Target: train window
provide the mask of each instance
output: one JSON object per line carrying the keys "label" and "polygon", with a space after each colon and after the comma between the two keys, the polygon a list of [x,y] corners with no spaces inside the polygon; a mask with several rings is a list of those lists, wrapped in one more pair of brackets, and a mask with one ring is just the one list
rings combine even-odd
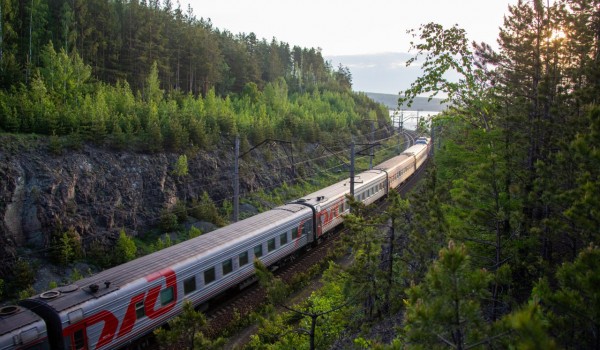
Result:
{"label": "train window", "polygon": [[243,252],[242,254],[241,252],[239,256],[238,254],[238,260],[240,268],[248,263],[248,252]]}
{"label": "train window", "polygon": [[239,257],[239,265],[240,267],[245,265],[248,264],[249,261],[248,256],[248,252],[246,251],[241,253],[240,253],[238,257]]}
{"label": "train window", "polygon": [[275,242],[275,238],[271,238],[273,239],[268,240],[267,244],[267,248],[268,252],[275,250],[276,246]]}
{"label": "train window", "polygon": [[257,258],[262,256],[263,255],[262,246],[263,245],[259,245],[254,247],[254,256]]}
{"label": "train window", "polygon": [[184,294],[186,295],[196,290],[196,278],[197,277],[193,276],[189,278],[184,280],[183,284],[184,290]]}
{"label": "train window", "polygon": [[170,288],[165,289],[160,292],[160,298],[161,306],[164,306],[170,303],[174,300],[174,288],[172,287],[168,287]]}
{"label": "train window", "polygon": [[144,301],[140,301],[135,304],[136,318],[136,319],[140,319],[146,316],[145,312]]}
{"label": "train window", "polygon": [[204,284],[207,285],[212,282],[215,281],[215,271],[214,267],[211,268],[204,271]]}
{"label": "train window", "polygon": [[232,273],[233,267],[232,261],[230,258],[222,263],[223,276],[229,274],[231,271]]}
{"label": "train window", "polygon": [[287,232],[285,232],[280,235],[280,246],[282,246],[286,244],[287,244],[288,241]]}

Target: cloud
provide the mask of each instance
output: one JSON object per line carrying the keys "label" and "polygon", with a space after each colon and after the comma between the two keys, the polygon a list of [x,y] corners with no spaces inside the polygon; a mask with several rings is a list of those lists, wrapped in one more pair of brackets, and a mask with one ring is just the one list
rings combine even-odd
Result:
{"label": "cloud", "polygon": [[[332,66],[336,67],[340,64],[349,68],[352,75],[353,88],[355,91],[397,94],[401,91],[407,90],[410,86],[419,76],[423,75],[422,66],[423,61],[416,61],[407,67],[406,62],[414,55],[407,53],[394,53],[389,52],[377,54],[359,55],[325,56],[326,60],[332,62]],[[455,74],[448,75],[451,79]]]}
{"label": "cloud", "polygon": [[353,87],[355,91],[387,93],[395,94],[410,87],[410,83],[416,79],[419,75],[420,71],[419,67],[406,67],[406,63],[413,55],[406,53],[391,53],[360,55],[328,56],[324,58],[332,63],[332,66],[336,67],[340,64],[349,68],[352,75]]}
{"label": "cloud", "polygon": [[348,68],[353,69],[367,69],[376,68],[377,66],[376,64],[372,63],[351,63],[347,65]]}

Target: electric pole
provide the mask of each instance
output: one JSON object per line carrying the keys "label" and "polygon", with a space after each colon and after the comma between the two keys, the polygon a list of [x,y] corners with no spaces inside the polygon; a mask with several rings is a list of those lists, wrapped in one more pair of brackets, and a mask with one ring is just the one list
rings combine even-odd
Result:
{"label": "electric pole", "polygon": [[234,188],[233,209],[233,222],[237,222],[239,219],[239,152],[240,142],[239,135],[236,135],[235,140],[235,145],[234,168],[234,185],[233,183]]}

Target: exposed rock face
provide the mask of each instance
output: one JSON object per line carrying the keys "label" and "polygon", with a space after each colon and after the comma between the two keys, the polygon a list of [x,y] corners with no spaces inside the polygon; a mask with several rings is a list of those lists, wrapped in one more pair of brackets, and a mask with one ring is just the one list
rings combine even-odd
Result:
{"label": "exposed rock face", "polygon": [[[232,193],[232,151],[229,146],[210,153],[200,152],[193,156],[188,156],[189,175],[178,178],[172,173],[179,154],[144,154],[129,152],[116,152],[88,145],[77,151],[65,151],[61,156],[49,153],[47,140],[34,137],[5,135],[0,135],[0,261],[7,262],[16,252],[18,247],[27,246],[37,252],[48,248],[52,233],[63,232],[72,226],[81,237],[84,245],[95,239],[102,241],[115,236],[122,227],[130,233],[143,234],[144,230],[158,223],[162,209],[172,207],[179,200],[190,200],[199,196],[206,190],[214,201],[230,197]],[[241,190],[273,185],[289,174],[285,169],[267,178],[258,175],[268,173],[268,169],[254,165],[241,170]],[[289,164],[285,158],[277,157],[278,161],[268,163],[272,167],[280,169]],[[0,264],[0,277],[4,274],[8,264]]]}

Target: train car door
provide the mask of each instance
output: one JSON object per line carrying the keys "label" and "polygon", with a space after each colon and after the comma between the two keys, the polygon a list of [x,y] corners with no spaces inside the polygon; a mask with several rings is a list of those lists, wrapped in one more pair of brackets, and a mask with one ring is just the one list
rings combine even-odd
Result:
{"label": "train car door", "polygon": [[316,236],[319,237],[321,236],[324,222],[324,218],[323,215],[320,210],[322,206],[318,205],[313,208],[313,210],[315,214],[315,222]]}
{"label": "train car door", "polygon": [[67,349],[74,350],[84,350],[88,349],[88,345],[86,327],[85,323],[81,322],[70,332],[68,336],[65,340],[66,340]]}

